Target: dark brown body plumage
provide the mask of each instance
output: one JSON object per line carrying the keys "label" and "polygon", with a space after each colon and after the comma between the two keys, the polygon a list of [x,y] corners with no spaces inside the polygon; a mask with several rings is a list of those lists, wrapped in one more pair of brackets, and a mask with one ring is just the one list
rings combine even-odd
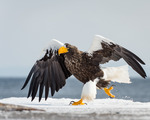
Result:
{"label": "dark brown body plumage", "polygon": [[[89,54],[78,50],[76,47],[69,44],[66,44],[66,47],[69,48],[69,52],[66,54],[65,55],[65,64],[67,68],[70,72],[73,75],[79,80],[83,83],[85,83],[89,81],[90,80],[94,81],[94,79],[103,77],[103,71],[101,70],[99,65],[93,65],[93,63],[91,57],[88,55]],[[101,89],[101,87],[106,87],[109,83],[109,81],[105,81],[101,79],[101,85],[99,82],[97,86]]]}

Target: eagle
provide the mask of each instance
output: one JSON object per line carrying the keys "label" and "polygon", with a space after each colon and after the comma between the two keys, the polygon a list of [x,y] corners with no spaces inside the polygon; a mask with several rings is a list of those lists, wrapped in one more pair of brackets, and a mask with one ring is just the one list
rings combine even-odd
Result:
{"label": "eagle", "polygon": [[[39,102],[40,102],[44,92],[45,94],[45,100],[47,100],[50,91],[52,96],[57,92],[63,87],[64,87],[66,83],[66,79],[73,75],[75,78],[84,84],[82,89],[81,98],[79,101],[75,102],[76,101],[71,101],[71,105],[83,105],[87,104],[82,102],[84,101],[88,101],[92,100],[96,98],[97,89],[103,89],[109,97],[113,98],[116,96],[111,93],[113,86],[108,87],[112,80],[113,82],[126,83],[130,83],[130,80],[128,70],[128,66],[130,66],[143,78],[147,77],[145,72],[141,65],[141,64],[145,65],[145,63],[136,55],[134,53],[110,40],[109,39],[99,35],[95,35],[94,39],[90,48],[87,52],[80,51],[77,47],[67,43],[64,44],[57,40],[53,39],[43,51],[41,56],[35,63],[31,69],[22,88],[23,90],[27,85],[30,80],[29,90],[27,97],[31,97],[32,102],[39,90]],[[101,66],[111,60],[115,61],[119,61],[121,59],[125,59],[123,60],[129,65],[124,66],[114,67],[103,67]]]}

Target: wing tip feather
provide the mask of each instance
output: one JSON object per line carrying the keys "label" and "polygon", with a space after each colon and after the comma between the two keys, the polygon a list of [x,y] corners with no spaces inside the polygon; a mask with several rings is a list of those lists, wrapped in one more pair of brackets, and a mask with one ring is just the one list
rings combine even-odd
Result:
{"label": "wing tip feather", "polygon": [[[47,100],[49,93],[49,88],[51,88],[51,96],[54,96],[55,92],[55,91],[59,91],[65,84],[66,74],[67,74],[69,78],[70,72],[68,73],[66,66],[61,64],[64,64],[64,56],[58,56],[62,58],[58,59],[60,58],[56,59],[55,57],[58,57],[56,52],[53,52],[53,54],[50,58],[49,56],[44,59],[37,60],[36,65],[35,63],[31,70],[21,90],[25,88],[29,81],[31,81],[30,84],[28,93],[27,97],[28,99],[31,95],[31,101],[33,101],[34,100],[36,95],[39,88],[39,85],[42,84],[42,90],[39,90],[39,102],[41,101],[42,97],[44,91],[43,90],[45,86],[45,100]],[[54,71],[56,71],[55,67],[57,66],[58,68],[59,66],[59,70],[57,69],[58,74],[54,74]],[[52,62],[56,62],[56,65],[54,67],[53,65],[54,63]],[[52,77],[56,75],[59,75],[56,77]],[[50,52],[45,55],[52,53]],[[56,41],[58,40],[53,40]],[[51,48],[50,51],[52,50]],[[48,65],[49,67],[47,67]],[[50,67],[50,69],[48,68]],[[53,70],[54,68],[55,70]],[[52,67],[53,66],[53,69]],[[53,80],[54,79],[56,80]]]}

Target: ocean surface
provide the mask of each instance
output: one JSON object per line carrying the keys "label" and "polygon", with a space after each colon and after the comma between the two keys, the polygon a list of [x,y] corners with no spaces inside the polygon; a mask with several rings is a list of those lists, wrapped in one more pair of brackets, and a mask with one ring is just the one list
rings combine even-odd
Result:
{"label": "ocean surface", "polygon": [[[138,102],[150,102],[150,80],[149,78],[145,79],[137,78],[131,78],[131,84],[125,84],[115,83],[111,83],[111,85],[115,85],[113,91],[112,89],[112,93],[116,96],[117,99],[123,99],[132,100]],[[29,83],[28,86],[23,90],[21,90],[22,85],[23,85],[26,78],[0,78],[0,99],[12,97],[26,97],[28,93]],[[57,91],[53,97],[54,98],[65,98],[80,99],[81,94],[82,90],[83,84],[76,79],[74,78],[68,78],[67,81],[66,85],[58,92]],[[101,99],[105,98],[109,98],[105,93],[103,90],[97,90],[97,98]],[[50,95],[48,96],[51,98],[52,98]],[[31,99],[30,97],[29,99]],[[38,97],[38,94],[37,95]]]}

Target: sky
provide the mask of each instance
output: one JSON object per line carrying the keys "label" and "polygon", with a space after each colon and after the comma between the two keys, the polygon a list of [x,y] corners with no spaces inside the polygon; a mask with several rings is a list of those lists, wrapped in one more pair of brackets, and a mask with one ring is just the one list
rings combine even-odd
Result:
{"label": "sky", "polygon": [[[146,70],[148,77],[150,73],[150,46],[149,48],[150,42],[150,0],[96,0],[0,0],[0,77],[25,77],[28,75],[29,71],[33,65],[39,57],[42,50],[48,43],[52,39],[56,39],[64,43],[68,43],[72,44],[76,46],[83,51],[87,51],[89,48],[95,35],[101,35],[110,39],[114,41],[120,45],[130,50],[136,54],[145,61],[146,65],[142,67]],[[118,62],[111,62],[105,66],[118,66],[126,64],[122,59]],[[135,77],[139,77],[139,75],[130,68],[129,68],[130,76]]]}

